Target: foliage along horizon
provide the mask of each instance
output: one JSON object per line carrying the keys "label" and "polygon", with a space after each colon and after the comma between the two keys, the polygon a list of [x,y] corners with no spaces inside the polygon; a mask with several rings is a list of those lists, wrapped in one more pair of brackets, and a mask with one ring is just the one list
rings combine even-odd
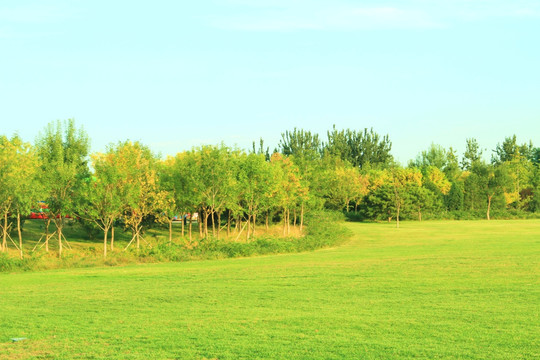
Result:
{"label": "foliage along horizon", "polygon": [[[282,222],[284,236],[288,235],[291,224],[302,229],[305,213],[323,208],[344,211],[356,219],[395,220],[398,227],[400,218],[472,218],[482,216],[489,220],[494,211],[513,212],[522,218],[540,211],[540,149],[530,144],[519,144],[514,134],[496,146],[490,163],[484,161],[477,141],[472,138],[466,140],[466,150],[460,162],[455,151],[433,144],[405,167],[392,160],[390,139],[367,129],[360,131],[331,129],[325,142],[310,131],[299,129],[284,132],[278,148],[271,154],[261,138],[259,149],[248,152],[221,145],[202,145],[163,160],[158,159],[149,148],[138,142],[125,141],[110,145],[105,152],[89,154],[89,138],[71,119],[48,124],[34,144],[25,143],[17,136],[0,136],[0,227],[2,233],[1,251],[5,253],[10,230],[17,228],[19,240],[18,248],[23,258],[21,222],[37,205],[37,201],[44,200],[49,208],[47,223],[55,225],[59,257],[62,253],[64,218],[70,215],[87,224],[92,224],[103,231],[103,256],[107,256],[108,239],[111,250],[114,245],[114,226],[121,226],[131,231],[133,246],[141,247],[141,235],[148,223],[157,222],[171,225],[174,217],[179,214],[200,213],[199,232],[201,237],[219,238],[224,228],[230,233],[232,227],[246,231],[248,239],[254,235],[256,223],[268,227],[271,222]],[[192,237],[192,221],[187,221],[188,233]]]}

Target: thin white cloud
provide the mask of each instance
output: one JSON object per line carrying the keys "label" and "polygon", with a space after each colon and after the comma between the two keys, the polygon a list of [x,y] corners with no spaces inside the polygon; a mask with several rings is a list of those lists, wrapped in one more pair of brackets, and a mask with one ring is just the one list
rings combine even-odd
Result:
{"label": "thin white cloud", "polygon": [[3,6],[0,3],[0,24],[3,26],[0,29],[0,38],[26,38],[45,37],[58,33],[49,31],[43,31],[49,28],[43,25],[55,24],[79,16],[80,11],[68,4],[61,6],[60,4],[54,5],[31,4],[12,6]]}
{"label": "thin white cloud", "polygon": [[55,6],[37,5],[23,5],[25,6],[7,7],[0,7],[0,21],[3,23],[43,23],[54,22],[75,16],[75,9],[71,8]]}
{"label": "thin white cloud", "polygon": [[250,13],[227,18],[219,17],[213,19],[212,24],[216,27],[241,30],[259,30],[263,31],[282,30],[342,30],[384,28],[411,28],[438,27],[442,25],[436,22],[427,14],[421,11],[400,9],[395,7],[359,7],[342,5],[340,6],[321,6],[317,8],[312,7],[307,9],[295,7],[266,9],[263,13]]}
{"label": "thin white cloud", "polygon": [[520,8],[513,11],[513,15],[523,17],[529,17],[540,18],[540,9],[526,8]]}
{"label": "thin white cloud", "polygon": [[517,17],[540,17],[540,3],[526,0],[515,0],[511,2],[496,0],[397,0],[382,2],[367,1],[317,0],[308,1],[302,0],[262,0],[258,1],[234,0],[225,0],[225,4],[235,10],[233,15],[226,16],[220,15],[210,19],[211,25],[220,28],[240,30],[263,31],[316,30],[394,29],[435,28],[449,26],[457,21],[476,21],[488,18]]}

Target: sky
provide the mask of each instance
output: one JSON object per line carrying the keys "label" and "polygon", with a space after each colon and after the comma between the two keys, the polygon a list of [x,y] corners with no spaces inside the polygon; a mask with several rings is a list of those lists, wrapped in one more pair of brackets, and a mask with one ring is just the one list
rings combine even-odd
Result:
{"label": "sky", "polygon": [[368,127],[391,138],[393,155],[404,164],[434,143],[463,152],[466,138],[476,138],[488,154],[506,137],[516,134],[520,143],[531,141],[540,146],[540,0],[386,0],[368,1],[336,0],[236,0],[154,1],[0,0],[0,134],[9,135],[16,133],[31,143],[50,121],[72,118],[89,134],[93,151],[104,151],[107,144],[129,139],[141,141],[165,157],[203,144],[219,144],[248,148],[262,137],[271,150],[278,145],[282,133],[296,127],[318,133],[324,141],[332,126],[361,130]]}

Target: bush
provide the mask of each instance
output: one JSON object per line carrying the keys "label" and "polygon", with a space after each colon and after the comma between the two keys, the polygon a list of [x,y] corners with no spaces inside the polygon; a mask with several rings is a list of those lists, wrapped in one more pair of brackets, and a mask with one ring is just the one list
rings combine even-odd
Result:
{"label": "bush", "polygon": [[34,269],[37,263],[39,262],[40,258],[39,256],[26,257],[22,259],[10,257],[5,253],[0,253],[0,272],[19,271],[28,271]]}
{"label": "bush", "polygon": [[141,263],[162,262],[179,262],[193,260],[245,257],[260,255],[309,251],[325,247],[334,246],[346,241],[350,236],[349,230],[344,227],[345,216],[341,211],[313,211],[305,216],[306,234],[300,237],[283,238],[264,235],[255,238],[249,242],[234,242],[209,238],[202,239],[192,246],[163,242],[151,248],[144,248],[138,249],[132,248],[128,251],[110,251],[106,260],[101,257],[102,252],[93,246],[89,246],[83,250],[75,253],[66,253],[61,259],[45,254],[28,257],[22,260],[10,257],[6,254],[0,254],[0,272],[58,268],[75,268],[95,266],[114,266],[137,262]]}
{"label": "bush", "polygon": [[[246,257],[260,255],[308,251],[330,246],[334,246],[348,239],[351,233],[341,225],[345,220],[345,216],[340,211],[316,211],[306,215],[306,223],[307,235],[297,238],[279,238],[267,236],[256,237],[252,242],[234,242],[209,238],[202,239],[197,245],[189,248],[183,245],[164,243],[149,249],[142,249],[138,252],[134,249],[130,252],[138,261],[149,262],[171,261],[175,262],[192,260]],[[107,260],[108,264],[112,264],[112,260]]]}

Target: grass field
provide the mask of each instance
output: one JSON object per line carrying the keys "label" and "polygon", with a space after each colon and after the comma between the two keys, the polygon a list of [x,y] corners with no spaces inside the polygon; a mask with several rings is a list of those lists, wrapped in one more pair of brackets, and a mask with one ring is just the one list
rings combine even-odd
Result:
{"label": "grass field", "polygon": [[[398,230],[391,224],[347,224],[356,236],[344,246],[308,253],[198,262],[136,265],[112,268],[73,269],[0,275],[0,359],[7,359],[261,359],[387,359],[391,358],[520,359],[540,359],[540,220],[519,221],[404,222]],[[26,341],[10,342],[13,337],[27,337]]]}

